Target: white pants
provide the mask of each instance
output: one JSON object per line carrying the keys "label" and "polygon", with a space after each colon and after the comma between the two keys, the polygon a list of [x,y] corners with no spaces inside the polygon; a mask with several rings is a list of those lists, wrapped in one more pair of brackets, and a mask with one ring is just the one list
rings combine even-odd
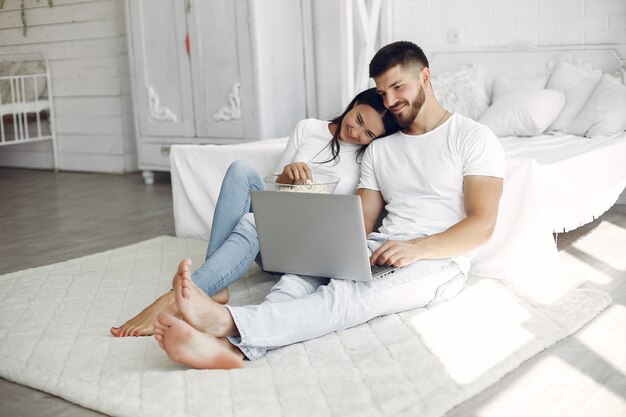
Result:
{"label": "white pants", "polygon": [[454,297],[460,292],[466,281],[465,275],[456,263],[450,259],[422,260],[384,277],[371,282],[361,282],[284,274],[261,305],[238,307],[228,307],[241,336],[228,338],[235,345],[251,360],[261,358],[268,350],[319,337],[332,332],[356,326],[376,317],[422,307]]}

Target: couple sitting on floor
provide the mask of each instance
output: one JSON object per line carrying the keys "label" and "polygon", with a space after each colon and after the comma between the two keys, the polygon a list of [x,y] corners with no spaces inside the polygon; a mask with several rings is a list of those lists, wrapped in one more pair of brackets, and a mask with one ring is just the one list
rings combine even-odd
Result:
{"label": "couple sitting on floor", "polygon": [[[243,366],[243,359],[259,359],[268,350],[319,337],[331,332],[352,327],[379,316],[409,310],[452,298],[463,288],[474,250],[489,239],[495,226],[504,175],[504,153],[498,140],[488,128],[466,117],[448,112],[436,100],[432,90],[429,63],[421,48],[412,43],[403,41],[389,44],[378,51],[370,62],[369,71],[377,86],[357,95],[341,116],[329,122],[313,119],[300,121],[292,134],[279,164],[280,182],[298,183],[312,178],[310,165],[315,165],[315,173],[337,175],[342,179],[334,193],[360,194],[372,264],[400,266],[405,268],[375,281],[363,282],[286,274],[282,275],[262,304],[238,307],[228,305],[228,285],[242,276],[255,260],[262,266],[253,214],[250,210],[250,190],[263,190],[263,180],[257,172],[240,162],[233,163],[225,174],[214,216],[205,262],[191,277],[189,260],[182,260],[173,281],[173,289],[121,327],[110,329],[115,336],[153,335],[172,360],[195,368],[228,369]],[[373,229],[384,209],[388,211],[379,230]]]}

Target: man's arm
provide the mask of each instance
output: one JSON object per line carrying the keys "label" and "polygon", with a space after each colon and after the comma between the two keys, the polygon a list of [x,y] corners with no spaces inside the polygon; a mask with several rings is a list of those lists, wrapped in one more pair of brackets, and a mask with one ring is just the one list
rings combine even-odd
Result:
{"label": "man's arm", "polygon": [[376,224],[385,206],[385,202],[380,191],[363,188],[359,188],[356,193],[361,197],[362,208],[364,219],[366,236],[373,231]]}
{"label": "man's arm", "polygon": [[369,261],[373,264],[384,264],[396,266],[404,266],[421,259],[440,259],[459,255],[472,250],[486,242],[491,236],[495,227],[500,199],[503,188],[503,182],[502,178],[483,176],[465,176],[463,189],[464,195],[464,207],[467,217],[441,233],[408,241],[395,241],[389,240],[373,253]]}

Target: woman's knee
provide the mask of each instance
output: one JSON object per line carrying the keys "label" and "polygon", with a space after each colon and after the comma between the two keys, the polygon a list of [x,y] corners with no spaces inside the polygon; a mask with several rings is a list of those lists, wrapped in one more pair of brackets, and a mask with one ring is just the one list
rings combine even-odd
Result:
{"label": "woman's knee", "polygon": [[251,165],[247,162],[238,160],[233,162],[229,167],[226,173],[225,178],[231,181],[241,181],[246,183],[255,185],[262,184],[263,179],[256,169]]}

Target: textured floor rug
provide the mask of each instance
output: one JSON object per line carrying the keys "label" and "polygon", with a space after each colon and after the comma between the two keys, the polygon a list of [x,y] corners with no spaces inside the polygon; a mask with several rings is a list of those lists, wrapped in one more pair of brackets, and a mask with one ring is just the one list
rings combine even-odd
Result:
{"label": "textured floor rug", "polygon": [[[205,415],[228,416],[416,416],[439,416],[489,386],[530,357],[580,328],[612,302],[609,295],[601,291],[575,288],[576,280],[561,276],[552,283],[527,281],[522,283],[492,279],[471,278],[467,287],[455,300],[434,307],[379,318],[357,327],[270,352],[264,359],[246,363],[244,369],[229,371],[194,371],[171,362],[152,338],[114,338],[107,333],[110,326],[128,319],[171,287],[171,279],[180,259],[191,256],[196,267],[203,259],[206,242],[182,238],[160,237],[137,244],[56,264],[0,276],[0,376],[57,395],[77,404],[115,416],[186,416]],[[231,287],[232,304],[260,303],[275,279],[253,267],[246,277]]]}

